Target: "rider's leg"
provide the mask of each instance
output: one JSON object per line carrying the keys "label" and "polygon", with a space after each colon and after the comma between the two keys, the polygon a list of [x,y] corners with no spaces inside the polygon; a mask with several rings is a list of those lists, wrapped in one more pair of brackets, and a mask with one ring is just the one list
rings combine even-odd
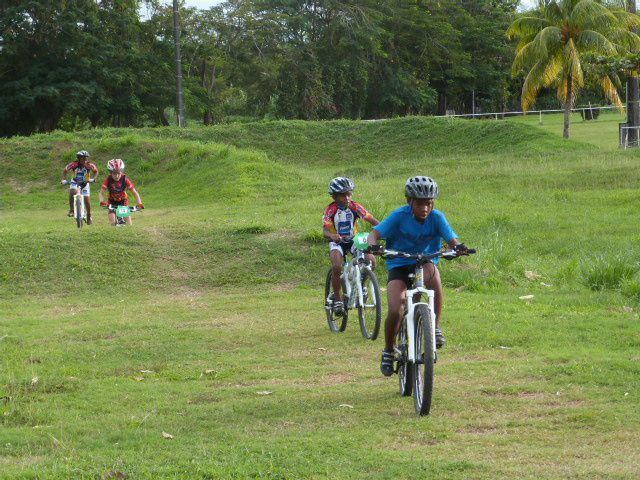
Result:
{"label": "rider's leg", "polygon": [[435,327],[436,347],[440,348],[445,345],[446,340],[440,328],[443,302],[443,291],[440,276],[437,267],[433,264],[426,264],[423,268],[423,272],[426,288],[433,290],[435,294],[434,297],[434,309],[436,317]]}
{"label": "rider's leg", "polygon": [[334,301],[342,301],[341,280],[343,256],[341,251],[336,249],[330,250],[330,256],[332,272],[332,285],[334,293]]}
{"label": "rider's leg", "polygon": [[372,271],[376,266],[376,260],[374,255],[370,254],[366,254],[365,256],[366,260],[370,263]]}
{"label": "rider's leg", "polygon": [[382,353],[380,369],[382,374],[386,376],[391,376],[394,372],[393,364],[395,360],[395,355],[393,351],[394,341],[400,326],[403,314],[404,306],[404,299],[406,295],[406,282],[401,279],[391,279],[387,285],[388,309],[388,314],[385,323],[385,348]]}
{"label": "rider's leg", "polygon": [[73,213],[74,209],[74,197],[76,193],[76,189],[71,189],[73,188],[69,189],[69,212],[72,213]]}
{"label": "rider's leg", "polygon": [[385,321],[385,350],[389,352],[393,351],[395,337],[399,329],[404,312],[404,302],[407,288],[406,283],[402,280],[395,279],[390,281],[387,285],[387,292],[388,310],[387,317]]}
{"label": "rider's leg", "polygon": [[125,219],[125,223],[130,226],[131,224],[132,226],[132,218],[130,217],[126,217]]}
{"label": "rider's leg", "polygon": [[109,212],[108,215],[108,220],[110,225],[115,226],[116,224],[116,217],[115,213],[111,212]]}
{"label": "rider's leg", "polygon": [[425,286],[426,288],[435,291],[435,296],[434,309],[436,317],[436,329],[440,326],[443,301],[443,292],[439,270],[434,264],[428,263],[423,268],[423,274]]}
{"label": "rider's leg", "polygon": [[90,225],[92,224],[91,209],[90,196],[86,195],[88,196],[84,196],[84,202],[87,224]]}

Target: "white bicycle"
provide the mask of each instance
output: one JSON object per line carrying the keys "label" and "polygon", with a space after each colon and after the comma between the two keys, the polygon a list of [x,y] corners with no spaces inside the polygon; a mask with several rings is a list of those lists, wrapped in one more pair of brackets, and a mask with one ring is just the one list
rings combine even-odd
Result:
{"label": "white bicycle", "polygon": [[359,321],[362,334],[365,339],[375,340],[379,334],[382,312],[380,292],[377,278],[363,250],[368,247],[365,240],[368,234],[364,233],[352,238],[345,238],[342,243],[354,243],[353,257],[350,261],[345,255],[342,271],[341,280],[344,303],[344,312],[342,316],[335,315],[333,307],[334,295],[332,280],[332,269],[330,268],[326,277],[324,303],[325,312],[330,330],[335,333],[342,332],[346,329],[349,311],[354,309],[358,310]]}
{"label": "white bicycle", "polygon": [[[76,221],[78,228],[82,228],[85,223],[87,219],[85,207],[84,198],[82,194],[82,191],[87,184],[95,181],[93,178],[88,180],[77,184],[76,192],[73,198],[73,217]],[[63,180],[62,184],[67,186],[70,182],[68,180]]]}
{"label": "white bicycle", "polygon": [[[437,252],[432,254],[412,254],[385,249],[377,250],[371,250],[385,258],[401,258],[417,260],[413,277],[413,287],[407,290],[405,299],[404,314],[394,347],[396,367],[395,371],[399,376],[400,395],[407,396],[413,394],[416,413],[420,415],[428,415],[431,407],[434,384],[434,368],[437,358],[435,331],[436,319],[434,307],[434,291],[424,288],[423,265],[431,262],[436,258],[452,259],[457,257],[476,253],[475,249],[468,249],[461,251],[450,250]],[[420,301],[422,295],[427,295],[427,301]]]}

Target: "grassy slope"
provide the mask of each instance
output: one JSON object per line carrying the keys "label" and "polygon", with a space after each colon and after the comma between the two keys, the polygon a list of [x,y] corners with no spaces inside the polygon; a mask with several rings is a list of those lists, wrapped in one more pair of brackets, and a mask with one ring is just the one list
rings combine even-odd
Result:
{"label": "grassy slope", "polygon": [[[640,293],[638,235],[633,218],[637,196],[637,153],[594,145],[605,122],[573,126],[581,142],[567,142],[521,122],[476,122],[410,118],[383,122],[277,122],[188,129],[108,130],[13,139],[0,142],[2,222],[0,229],[0,366],[0,473],[57,478],[122,471],[133,477],[172,476],[183,478],[255,477],[422,478],[567,477],[632,478],[640,457],[630,445],[638,415],[638,315],[622,307],[635,307]],[[376,368],[381,343],[363,343],[353,322],[342,336],[329,335],[319,306],[327,246],[318,241],[319,217],[327,201],[326,181],[336,174],[352,175],[358,186],[356,196],[380,219],[401,203],[403,181],[417,171],[437,177],[444,194],[438,204],[467,243],[480,248],[480,256],[442,268],[447,290],[446,327],[450,342],[439,363],[434,412],[428,419],[413,417],[411,401],[397,397],[395,382],[381,378]],[[61,169],[79,148],[89,149],[101,168],[112,155],[124,157],[149,209],[137,217],[133,229],[110,229],[101,221],[79,233],[64,216],[64,191],[55,185]],[[523,271],[535,270],[542,278],[528,281]],[[536,294],[529,304],[517,299],[523,294]],[[116,277],[126,278],[126,287],[117,287]],[[174,434],[174,440],[162,439],[162,430]]]}

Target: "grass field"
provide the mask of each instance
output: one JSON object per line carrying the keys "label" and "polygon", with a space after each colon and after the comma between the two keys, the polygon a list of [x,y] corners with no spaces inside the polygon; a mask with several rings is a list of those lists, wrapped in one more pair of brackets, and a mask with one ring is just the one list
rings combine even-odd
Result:
{"label": "grass field", "polygon": [[[640,383],[640,253],[637,214],[640,153],[617,149],[617,115],[573,124],[574,140],[562,141],[559,117],[513,119],[507,122],[409,118],[378,122],[272,122],[180,129],[101,130],[0,140],[0,478],[347,478],[548,479],[567,478],[634,479],[640,474],[640,454],[637,448]],[[328,263],[327,246],[321,238],[321,213],[329,201],[325,185],[337,174],[351,175],[358,185],[354,196],[380,219],[402,204],[404,180],[417,172],[436,177],[442,191],[436,207],[444,211],[465,244],[478,248],[479,255],[441,266],[447,296],[442,325],[449,341],[437,364],[434,404],[429,417],[416,417],[411,400],[398,396],[397,379],[379,375],[381,343],[363,340],[353,319],[344,334],[330,334],[322,309],[323,283]],[[96,224],[78,231],[66,215],[66,190],[58,183],[61,170],[78,149],[88,149],[102,170],[110,157],[123,157],[147,207],[127,229],[109,228],[93,191]]]}

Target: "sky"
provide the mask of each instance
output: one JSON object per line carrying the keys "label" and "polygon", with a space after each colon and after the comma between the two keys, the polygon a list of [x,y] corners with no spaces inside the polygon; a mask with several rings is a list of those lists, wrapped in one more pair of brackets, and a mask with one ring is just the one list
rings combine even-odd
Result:
{"label": "sky", "polygon": [[[201,9],[207,9],[212,6],[219,4],[223,2],[223,0],[186,0],[185,4],[190,7],[195,7]],[[521,8],[530,8],[536,4],[536,0],[521,0]]]}
{"label": "sky", "polygon": [[207,9],[212,6],[217,5],[223,2],[223,0],[186,0],[185,5],[189,7],[195,7],[199,9]]}

